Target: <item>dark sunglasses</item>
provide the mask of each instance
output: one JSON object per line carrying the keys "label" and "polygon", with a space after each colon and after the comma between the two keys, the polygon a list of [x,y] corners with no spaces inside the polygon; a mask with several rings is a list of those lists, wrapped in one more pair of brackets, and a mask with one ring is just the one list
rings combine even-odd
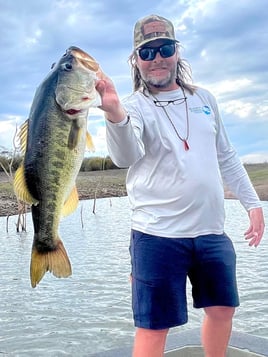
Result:
{"label": "dark sunglasses", "polygon": [[139,57],[144,61],[150,61],[155,59],[157,53],[159,52],[162,58],[167,58],[173,56],[175,52],[176,48],[175,42],[170,44],[164,44],[158,47],[143,47],[137,50]]}

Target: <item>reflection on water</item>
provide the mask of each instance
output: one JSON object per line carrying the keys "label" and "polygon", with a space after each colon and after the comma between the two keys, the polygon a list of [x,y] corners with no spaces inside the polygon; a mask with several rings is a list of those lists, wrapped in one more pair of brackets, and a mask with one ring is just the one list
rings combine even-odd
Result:
{"label": "reflection on water", "polygon": [[[62,221],[60,233],[72,263],[73,275],[66,279],[58,279],[48,273],[34,290],[30,287],[29,267],[32,239],[33,234],[30,215],[27,217],[28,233],[16,234],[15,223],[16,217],[11,217],[9,223],[9,233],[5,233],[6,225],[6,218],[0,218],[0,237],[1,241],[0,262],[0,307],[0,356],[86,356],[104,350],[131,344],[134,331],[132,321],[129,276],[130,269],[128,252],[130,215],[127,198],[97,199],[96,214],[92,213],[93,201],[83,201],[76,212]],[[238,279],[241,302],[234,321],[234,329],[268,337],[268,248],[267,235],[258,249],[250,248],[243,238],[243,233],[247,228],[248,222],[246,213],[237,201],[229,200],[226,203],[226,231],[234,241],[238,259]],[[173,329],[170,333],[199,326],[202,318],[202,311],[192,309],[189,287],[189,323],[182,327]],[[268,202],[265,202],[265,215],[268,222]]]}

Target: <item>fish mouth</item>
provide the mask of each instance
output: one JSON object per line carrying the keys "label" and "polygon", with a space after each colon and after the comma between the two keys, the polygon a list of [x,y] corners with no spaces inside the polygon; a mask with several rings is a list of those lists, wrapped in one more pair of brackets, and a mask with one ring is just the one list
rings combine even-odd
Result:
{"label": "fish mouth", "polygon": [[81,110],[73,109],[69,109],[65,111],[66,114],[67,112],[67,114],[72,116],[77,114],[83,111],[80,109]]}
{"label": "fish mouth", "polygon": [[99,69],[99,65],[95,59],[91,56],[79,48],[75,46],[72,46],[68,48],[66,52],[69,53],[75,57],[79,63],[88,69],[92,71],[97,72]]}
{"label": "fish mouth", "polygon": [[68,109],[63,110],[62,108],[63,112],[70,116],[77,116],[77,114],[79,114],[86,113],[87,111],[87,109],[85,108],[70,108]]}

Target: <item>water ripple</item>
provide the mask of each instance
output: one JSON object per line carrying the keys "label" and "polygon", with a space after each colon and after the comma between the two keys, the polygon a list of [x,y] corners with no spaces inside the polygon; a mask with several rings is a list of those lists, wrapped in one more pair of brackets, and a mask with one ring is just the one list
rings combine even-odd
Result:
{"label": "water ripple", "polygon": [[[131,308],[131,296],[129,279],[130,265],[128,252],[130,215],[127,198],[102,199],[97,200],[96,215],[92,213],[93,201],[82,202],[77,212],[62,221],[60,233],[72,263],[73,275],[67,279],[57,279],[47,273],[35,290],[30,287],[29,266],[33,233],[30,216],[27,217],[28,233],[19,234],[15,232],[15,217],[10,217],[9,234],[5,232],[6,222],[5,218],[0,219],[1,242],[0,277],[1,294],[0,329],[0,354],[4,356],[16,356],[20,357],[43,356],[88,356],[93,353],[130,344],[134,333]],[[237,254],[238,266],[238,279],[241,301],[241,305],[237,310],[233,329],[268,337],[268,243],[266,238],[258,249],[250,248],[242,238],[248,224],[246,213],[236,200],[227,200],[226,205],[226,230],[234,242]],[[170,333],[199,326],[203,312],[192,308],[190,287],[188,287],[189,323],[182,327],[174,329]],[[268,203],[265,203],[266,222],[268,215]]]}

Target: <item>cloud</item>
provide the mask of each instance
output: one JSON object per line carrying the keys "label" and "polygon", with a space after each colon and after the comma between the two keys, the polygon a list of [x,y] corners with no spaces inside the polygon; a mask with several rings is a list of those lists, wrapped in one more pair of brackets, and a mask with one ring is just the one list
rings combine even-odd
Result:
{"label": "cloud", "polygon": [[0,120],[0,151],[14,151],[16,146],[15,139],[15,138],[18,128],[17,122],[20,121],[20,117],[7,117],[7,120]]}
{"label": "cloud", "polygon": [[264,162],[268,163],[268,153],[266,152],[259,152],[261,153],[251,154],[245,155],[241,157],[241,161],[246,164],[251,163],[251,164],[256,163]]}
{"label": "cloud", "polygon": [[[268,50],[267,46],[268,26],[266,11],[266,0],[245,0],[228,3],[224,0],[163,0],[153,3],[144,1],[116,0],[46,0],[19,2],[0,0],[0,36],[1,55],[0,62],[1,68],[0,79],[2,86],[0,93],[0,146],[12,146],[12,133],[17,123],[21,124],[28,116],[35,90],[48,73],[52,63],[56,62],[70,45],[75,45],[85,50],[97,59],[104,71],[112,78],[121,98],[132,92],[132,83],[128,58],[132,50],[133,27],[137,19],[149,14],[156,13],[171,19],[175,26],[177,38],[181,41],[181,56],[187,59],[192,68],[194,82],[210,90],[217,98],[228,133],[240,155],[259,155],[265,159],[265,154],[268,150],[267,129],[268,102],[267,95],[268,72],[267,67]],[[102,114],[98,114],[100,120],[89,118],[89,126],[94,132],[95,139],[101,151],[106,150],[100,139],[104,134],[104,123]]]}

